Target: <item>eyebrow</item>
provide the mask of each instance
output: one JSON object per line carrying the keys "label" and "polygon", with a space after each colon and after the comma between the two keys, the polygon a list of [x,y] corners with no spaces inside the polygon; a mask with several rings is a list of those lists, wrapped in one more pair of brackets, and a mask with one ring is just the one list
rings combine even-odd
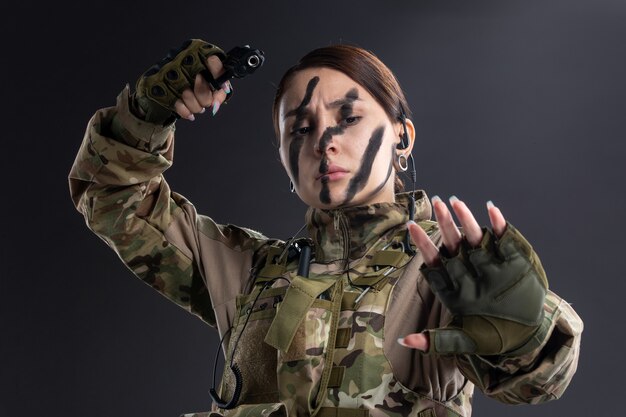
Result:
{"label": "eyebrow", "polygon": [[348,96],[340,99],[335,100],[330,103],[325,107],[329,108],[340,107],[349,104],[353,103],[355,101],[362,101],[362,99],[355,97]]}
{"label": "eyebrow", "polygon": [[298,112],[302,112],[301,106],[296,107],[296,108],[289,111],[284,115],[283,120],[287,119],[288,117],[295,116]]}
{"label": "eyebrow", "polygon": [[335,100],[328,104],[325,108],[343,107],[341,106],[351,105],[355,101],[362,101],[358,95],[358,90],[355,88],[351,88],[345,95],[343,98]]}
{"label": "eyebrow", "polygon": [[283,120],[287,119],[289,117],[295,116],[299,114],[303,115],[309,112],[301,105],[297,107],[296,108],[289,111],[284,115]]}
{"label": "eyebrow", "polygon": [[[324,107],[329,108],[335,108],[344,106],[352,103],[355,101],[363,101],[358,96],[357,90],[353,88],[346,93],[345,97],[335,100],[331,102]],[[297,107],[285,113],[283,120],[300,113],[304,115],[309,112],[304,108],[309,104],[307,100],[307,102],[303,107],[303,102]]]}
{"label": "eyebrow", "polygon": [[305,94],[302,101],[296,108],[291,110],[287,112],[283,118],[283,120],[291,116],[296,116],[296,119],[303,119],[306,111],[306,107],[310,102],[313,92],[317,85],[319,81],[319,76],[315,76],[310,79],[307,85]]}

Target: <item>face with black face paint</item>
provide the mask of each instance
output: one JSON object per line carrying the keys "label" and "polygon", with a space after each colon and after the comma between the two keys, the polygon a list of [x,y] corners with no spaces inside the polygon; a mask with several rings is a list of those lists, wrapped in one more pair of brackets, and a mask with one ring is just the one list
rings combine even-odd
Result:
{"label": "face with black face paint", "polygon": [[309,68],[296,73],[290,81],[280,101],[279,112],[280,152],[281,160],[301,199],[309,206],[320,208],[334,208],[394,201],[395,162],[399,153],[409,154],[413,144],[414,132],[411,120],[406,121],[411,145],[406,149],[396,149],[404,129],[398,120],[391,120],[383,108],[364,88],[342,72],[327,68]]}

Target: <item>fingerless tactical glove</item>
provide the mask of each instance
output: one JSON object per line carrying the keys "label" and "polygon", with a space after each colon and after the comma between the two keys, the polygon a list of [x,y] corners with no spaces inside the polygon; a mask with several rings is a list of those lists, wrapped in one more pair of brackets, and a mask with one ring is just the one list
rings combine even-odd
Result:
{"label": "fingerless tactical glove", "polygon": [[176,116],[174,105],[177,99],[179,99],[186,88],[193,88],[196,75],[201,72],[208,80],[212,78],[206,63],[207,58],[212,55],[218,55],[222,61],[227,57],[219,47],[198,39],[191,39],[182,44],[180,48],[170,51],[167,56],[147,70],[137,81],[134,103],[145,120],[157,124],[165,124],[174,120]]}
{"label": "fingerless tactical glove", "polygon": [[519,348],[527,342],[540,327],[543,317],[543,306],[548,286],[546,275],[539,259],[529,243],[510,223],[501,238],[496,238],[491,231],[483,229],[484,236],[478,247],[472,249],[465,240],[455,257],[442,256],[442,265],[438,267],[422,266],[422,270],[433,291],[454,316],[448,327],[430,330],[430,344],[429,353],[450,354],[472,354],[487,355],[504,354]]}

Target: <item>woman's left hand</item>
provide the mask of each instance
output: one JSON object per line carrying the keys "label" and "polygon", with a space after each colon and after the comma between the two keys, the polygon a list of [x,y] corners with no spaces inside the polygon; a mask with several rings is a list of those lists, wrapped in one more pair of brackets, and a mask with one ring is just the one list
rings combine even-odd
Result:
{"label": "woman's left hand", "polygon": [[[464,237],[472,247],[478,246],[483,238],[483,232],[473,215],[465,203],[454,196],[450,198],[450,204],[463,229],[463,235],[457,226],[446,204],[439,197],[433,196],[432,203],[435,217],[441,231],[443,243],[449,256],[455,256]],[[408,223],[408,229],[412,239],[423,256],[425,264],[429,267],[441,265],[441,255],[440,250],[430,239],[424,230],[415,223]],[[489,201],[487,205],[488,215],[495,235],[500,238],[506,229],[506,222],[500,210]],[[417,333],[408,335],[398,341],[404,346],[427,351],[430,344],[428,333]]]}

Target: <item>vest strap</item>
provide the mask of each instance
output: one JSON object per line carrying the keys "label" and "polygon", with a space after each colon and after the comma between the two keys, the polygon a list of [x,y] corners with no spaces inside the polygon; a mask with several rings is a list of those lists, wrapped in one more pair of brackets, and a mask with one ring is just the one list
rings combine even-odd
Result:
{"label": "vest strap", "polygon": [[255,280],[255,284],[260,283],[262,284],[272,279],[282,276],[286,269],[286,259],[283,259],[282,262],[278,263],[279,257],[283,252],[284,246],[275,244],[270,247],[267,254],[264,266],[261,269],[257,274]]}
{"label": "vest strap", "polygon": [[370,417],[369,409],[359,408],[351,408],[329,407],[321,407],[315,417]]}
{"label": "vest strap", "polygon": [[282,276],[286,269],[284,265],[276,264],[266,264],[259,272],[256,277],[255,284],[264,283],[278,277]]}
{"label": "vest strap", "polygon": [[[344,285],[342,280],[338,280],[333,289],[331,297],[332,302],[331,315],[331,321],[330,330],[328,334],[328,342],[326,354],[326,359],[330,365],[334,357],[339,318],[341,307],[342,298],[341,297],[344,291]],[[316,416],[320,408],[321,409],[328,392],[328,383],[332,369],[332,366],[324,366],[320,380],[319,388],[317,396],[315,400],[315,406],[311,412],[311,416]]]}
{"label": "vest strap", "polygon": [[434,408],[431,408],[420,411],[417,415],[417,417],[437,417],[435,412]]}
{"label": "vest strap", "polygon": [[337,334],[335,346],[337,348],[346,348],[348,347],[351,336],[352,330],[351,328],[341,328],[337,330]]}
{"label": "vest strap", "polygon": [[357,297],[362,293],[358,292],[347,291],[342,294],[341,307],[341,311],[351,310],[355,310],[355,302],[357,298]]}
{"label": "vest strap", "polygon": [[292,280],[279,307],[265,337],[265,342],[279,350],[284,352],[288,351],[294,337],[307,312],[317,297],[332,286],[337,282],[335,278],[329,279],[312,279],[299,276],[295,276]]}
{"label": "vest strap", "polygon": [[374,254],[372,258],[368,263],[371,266],[392,266],[398,268],[403,265],[408,257],[404,252],[395,250],[381,250]]}
{"label": "vest strap", "polygon": [[333,366],[331,372],[328,383],[327,387],[330,388],[336,388],[341,386],[343,379],[346,367],[344,366]]}

